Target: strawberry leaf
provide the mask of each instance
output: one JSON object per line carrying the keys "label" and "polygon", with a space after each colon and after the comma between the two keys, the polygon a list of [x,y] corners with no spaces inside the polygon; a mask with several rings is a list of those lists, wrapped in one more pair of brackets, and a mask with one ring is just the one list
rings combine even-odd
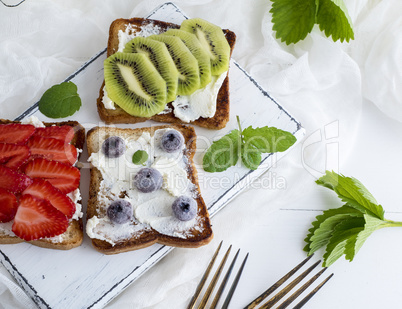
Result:
{"label": "strawberry leaf", "polygon": [[375,199],[371,194],[364,186],[361,182],[354,178],[346,177],[342,175],[339,175],[334,172],[326,171],[326,175],[317,180],[316,183],[323,186],[328,188],[336,192],[341,200],[351,206],[365,214],[368,214],[382,220],[384,219],[384,210],[381,205],[379,205]]}
{"label": "strawberry leaf", "polygon": [[310,249],[309,254],[313,253],[323,246],[327,245],[328,242],[333,234],[333,230],[337,227],[337,225],[351,218],[356,217],[364,217],[360,212],[351,210],[348,212],[335,214],[325,219],[314,232],[310,239]]}
{"label": "strawberry leaf", "polygon": [[365,221],[363,217],[359,217],[357,218],[351,218],[347,219],[340,223],[334,228],[332,236],[329,241],[324,256],[324,261],[323,266],[328,267],[344,254],[346,245],[348,240],[364,230]]}
{"label": "strawberry leaf", "polygon": [[303,40],[312,29],[315,23],[316,5],[315,0],[271,0],[273,3],[270,12],[272,14],[273,30],[276,31],[276,38],[280,39],[288,45]]}
{"label": "strawberry leaf", "polygon": [[317,12],[317,23],[321,31],[324,31],[325,35],[328,37],[332,36],[334,42],[339,39],[342,43],[345,39],[348,43],[350,39],[354,39],[354,34],[351,20],[348,14],[347,9],[343,1],[344,0],[319,0],[319,4]]}

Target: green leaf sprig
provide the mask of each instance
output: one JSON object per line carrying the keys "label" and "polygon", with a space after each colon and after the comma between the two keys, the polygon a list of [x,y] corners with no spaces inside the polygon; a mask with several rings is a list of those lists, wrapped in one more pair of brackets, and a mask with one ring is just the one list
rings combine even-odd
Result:
{"label": "green leaf sprig", "polygon": [[402,226],[402,223],[384,219],[384,209],[364,186],[361,182],[354,178],[340,175],[334,172],[326,171],[325,175],[316,181],[317,184],[333,190],[345,204],[340,208],[325,210],[323,214],[316,217],[316,221],[313,222],[305,241],[308,244],[303,248],[310,255],[322,247],[326,247],[323,266],[330,266],[344,254],[346,260],[352,261],[359,250],[370,235],[376,230],[387,227],[398,226]]}
{"label": "green leaf sprig", "polygon": [[273,3],[270,12],[272,15],[273,30],[276,31],[276,38],[280,39],[288,45],[292,43],[296,43],[301,40],[305,39],[308,34],[312,31],[314,25],[318,24],[320,30],[324,32],[327,37],[332,36],[334,43],[339,39],[342,43],[345,39],[348,43],[350,39],[354,39],[354,33],[352,23],[346,7],[343,0],[271,0]]}
{"label": "green leaf sprig", "polygon": [[77,86],[72,82],[62,82],[61,84],[55,85],[50,88],[44,93],[39,102],[39,109],[41,113],[50,118],[64,118],[72,115],[81,108],[81,99],[77,92]]}
{"label": "green leaf sprig", "polygon": [[268,153],[283,152],[293,145],[296,141],[295,136],[288,132],[272,127],[253,128],[250,126],[242,131],[239,117],[237,116],[239,129],[233,130],[212,144],[203,157],[203,167],[206,172],[221,172],[236,164],[240,158],[245,166],[252,170],[256,170],[261,162],[262,153]]}

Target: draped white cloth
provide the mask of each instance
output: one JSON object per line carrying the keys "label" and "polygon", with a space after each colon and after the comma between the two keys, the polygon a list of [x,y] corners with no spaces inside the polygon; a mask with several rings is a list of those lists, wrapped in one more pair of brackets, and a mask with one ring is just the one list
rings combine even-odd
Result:
{"label": "draped white cloth", "polygon": [[[398,0],[344,0],[354,25],[355,40],[348,43],[332,42],[316,26],[304,41],[288,46],[278,41],[272,29],[269,0],[215,0],[180,1],[174,2],[190,17],[201,17],[236,33],[238,40],[232,57],[244,68],[306,128],[306,139],[270,172],[286,178],[287,186],[285,194],[282,190],[271,190],[269,194],[262,188],[250,188],[239,196],[213,219],[215,238],[213,245],[194,250],[176,249],[109,304],[108,308],[184,308],[201,275],[207,260],[219,240],[224,239],[229,243],[249,237],[247,227],[251,224],[261,223],[268,214],[302,195],[313,194],[314,178],[327,169],[337,170],[347,158],[359,126],[363,102],[371,101],[387,116],[402,122],[402,2]],[[46,89],[63,80],[97,52],[106,46],[109,25],[115,19],[146,15],[165,1],[158,0],[133,1],[27,0],[16,8],[8,8],[0,4],[0,118],[13,119],[38,100]],[[4,267],[0,265],[0,308],[30,308],[35,306],[13,280]],[[316,142],[332,136],[342,137],[340,157],[331,157],[323,144]],[[6,4],[13,4],[19,1],[3,0]]]}

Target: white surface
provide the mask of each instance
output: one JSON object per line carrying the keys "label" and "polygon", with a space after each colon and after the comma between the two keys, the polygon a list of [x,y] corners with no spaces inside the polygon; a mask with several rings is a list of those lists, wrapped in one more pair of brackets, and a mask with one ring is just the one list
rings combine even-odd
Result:
{"label": "white surface", "polygon": [[[241,308],[282,275],[304,258],[303,241],[312,220],[320,212],[309,209],[324,209],[340,205],[332,192],[315,185],[314,180],[326,167],[360,179],[385,208],[388,219],[402,220],[399,198],[402,168],[400,163],[402,124],[381,113],[369,100],[380,106],[384,104],[400,109],[402,104],[400,92],[401,64],[400,17],[402,12],[400,0],[368,1],[345,1],[355,26],[355,41],[349,44],[334,43],[316,30],[305,41],[289,47],[275,40],[271,28],[268,1],[204,1],[194,4],[184,0],[175,2],[190,16],[199,16],[234,31],[238,38],[233,57],[244,68],[307,128],[307,138],[274,168],[238,197],[213,219],[215,238],[211,245],[196,250],[176,249],[107,306],[109,308],[184,308],[197,284],[209,258],[221,239],[250,252],[249,260],[232,304],[234,308]],[[64,79],[105,45],[109,23],[115,18],[133,16],[145,16],[163,1],[112,1],[28,1],[17,8],[6,8],[0,5],[0,59],[1,63],[0,88],[0,116],[12,119],[37,100],[46,89]],[[340,260],[330,267],[336,276],[309,302],[308,308],[398,308],[400,301],[400,262],[402,229],[390,228],[375,232],[364,245],[352,263]],[[16,287],[5,278],[0,285],[1,306],[8,308],[28,308],[27,301]],[[9,274],[2,268],[2,275],[9,279]],[[391,116],[398,117],[396,110]]]}

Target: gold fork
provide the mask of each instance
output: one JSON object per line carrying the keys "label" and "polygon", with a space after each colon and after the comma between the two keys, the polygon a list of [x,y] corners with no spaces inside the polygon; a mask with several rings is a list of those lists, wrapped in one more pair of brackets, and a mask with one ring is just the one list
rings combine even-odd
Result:
{"label": "gold fork", "polygon": [[[305,264],[310,260],[313,255],[308,257],[295,267],[288,273],[280,279],[254,300],[243,309],[250,309],[254,308],[262,302],[266,298],[270,295],[284,283],[289,279]],[[321,261],[317,261],[291,282],[282,290],[275,295],[260,307],[258,309],[264,309],[271,308],[278,302],[309,274]],[[309,280],[305,283],[288,298],[275,309],[282,309],[286,308],[299,296],[308,288],[312,285],[314,281],[318,279],[318,277],[328,268],[323,268]],[[298,309],[308,302],[328,280],[332,278],[333,273],[329,276],[316,287],[292,309]]]}
{"label": "gold fork", "polygon": [[[216,285],[224,267],[230,253],[232,246],[230,245],[224,256],[221,261],[216,271],[197,308],[202,309],[204,308],[215,309],[223,293],[232,271],[240,251],[239,249],[233,259],[223,279],[213,300],[211,304],[207,307],[208,302]],[[190,302],[187,308],[191,309],[195,308],[196,303],[200,296],[204,286],[216,260],[219,252],[222,246],[222,242],[221,242],[214,254]],[[228,307],[236,288],[239,281],[249,254],[247,253],[240,267],[229,291],[223,304],[222,308],[226,309]]]}

